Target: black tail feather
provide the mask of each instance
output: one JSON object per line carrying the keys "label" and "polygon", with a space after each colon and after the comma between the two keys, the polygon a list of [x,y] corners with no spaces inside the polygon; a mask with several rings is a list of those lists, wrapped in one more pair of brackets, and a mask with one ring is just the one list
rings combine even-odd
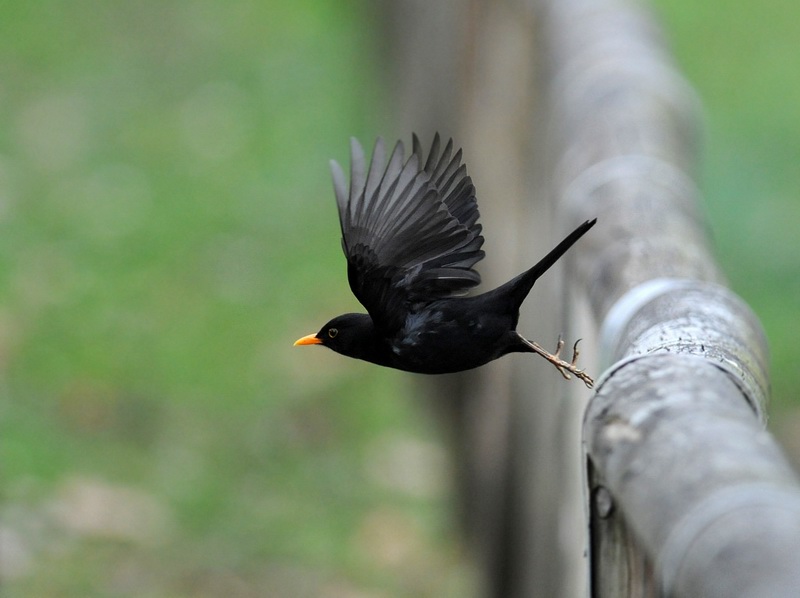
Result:
{"label": "black tail feather", "polygon": [[564,253],[595,225],[597,219],[595,218],[580,225],[535,265],[504,285],[518,309],[530,291],[537,279],[541,276],[562,257]]}

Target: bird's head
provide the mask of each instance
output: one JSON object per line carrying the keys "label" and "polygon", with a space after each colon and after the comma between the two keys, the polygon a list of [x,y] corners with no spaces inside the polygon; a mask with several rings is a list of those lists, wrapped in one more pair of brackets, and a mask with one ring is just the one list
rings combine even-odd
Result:
{"label": "bird's head", "polygon": [[343,355],[364,359],[364,352],[369,350],[374,340],[374,327],[370,316],[366,314],[349,313],[338,316],[329,321],[316,333],[305,336],[297,340],[293,345],[323,345]]}

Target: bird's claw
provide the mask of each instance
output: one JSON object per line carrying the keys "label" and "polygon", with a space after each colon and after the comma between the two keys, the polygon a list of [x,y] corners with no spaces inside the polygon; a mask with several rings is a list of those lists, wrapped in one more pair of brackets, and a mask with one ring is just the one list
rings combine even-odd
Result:
{"label": "bird's claw", "polygon": [[559,337],[558,337],[556,350],[553,355],[555,358],[560,359],[560,354],[562,349],[564,345],[564,342],[562,337],[559,333]]}
{"label": "bird's claw", "polygon": [[587,388],[592,388],[594,384],[593,379],[582,369],[577,368],[577,362],[579,354],[578,345],[581,339],[579,339],[574,343],[571,361],[567,362],[560,358],[560,354],[564,344],[563,338],[559,335],[555,352],[552,355],[537,343],[525,339],[520,335],[523,342],[553,365],[561,374],[566,380],[570,380],[572,374],[584,383]]}

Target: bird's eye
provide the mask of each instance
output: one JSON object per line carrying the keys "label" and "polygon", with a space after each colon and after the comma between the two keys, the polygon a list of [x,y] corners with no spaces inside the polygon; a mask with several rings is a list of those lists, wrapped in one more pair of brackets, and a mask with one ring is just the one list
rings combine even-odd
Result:
{"label": "bird's eye", "polygon": [[329,328],[328,333],[329,338],[333,339],[334,338],[338,335],[338,329],[336,328]]}

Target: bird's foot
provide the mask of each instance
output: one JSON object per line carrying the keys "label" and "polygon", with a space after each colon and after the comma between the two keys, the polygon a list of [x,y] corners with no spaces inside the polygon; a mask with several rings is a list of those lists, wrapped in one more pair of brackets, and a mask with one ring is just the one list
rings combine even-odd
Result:
{"label": "bird's foot", "polygon": [[577,360],[580,353],[578,349],[579,339],[574,343],[572,357],[570,363],[560,358],[560,353],[564,346],[564,342],[560,335],[559,336],[555,353],[551,354],[536,342],[526,339],[520,335],[520,339],[535,352],[544,358],[553,365],[562,375],[567,380],[571,379],[571,374],[582,381],[588,388],[592,388],[594,384],[593,380],[584,370],[577,367]]}

